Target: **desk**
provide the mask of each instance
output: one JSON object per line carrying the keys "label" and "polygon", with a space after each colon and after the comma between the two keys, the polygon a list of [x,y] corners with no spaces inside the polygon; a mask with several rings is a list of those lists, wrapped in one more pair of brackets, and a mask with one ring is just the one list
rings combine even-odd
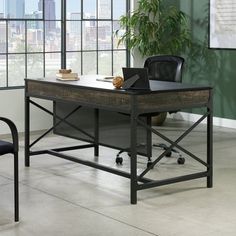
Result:
{"label": "desk", "polygon": [[[170,82],[150,81],[151,91],[126,91],[113,88],[112,83],[97,81],[95,76],[82,76],[79,81],[59,81],[54,78],[30,79],[25,79],[25,166],[30,166],[30,156],[42,154],[49,154],[72,161],[125,177],[130,179],[130,201],[133,205],[137,203],[137,191],[168,184],[200,178],[206,177],[207,181],[207,187],[212,187],[212,124],[212,88],[207,86],[186,85],[179,83]],[[31,97],[49,100],[56,102],[74,103],[81,107],[89,107],[93,109],[95,114],[94,133],[93,141],[86,145],[71,147],[63,147],[52,149],[36,151],[31,151],[30,148],[39,140],[49,132],[53,130],[53,127],[34,142],[30,143],[30,104],[34,105],[52,115],[54,114],[32,100]],[[96,157],[99,153],[99,136],[98,113],[100,109],[108,111],[113,111],[128,114],[130,121],[130,173],[109,167],[96,163],[79,159],[65,153],[64,151],[82,148],[94,147],[94,154]],[[147,114],[187,108],[196,108],[198,107],[205,107],[206,111],[198,121],[196,122],[177,139],[173,141],[156,130],[151,127],[149,123],[144,122],[140,118],[140,114]],[[165,155],[172,147],[176,147],[201,164],[204,165],[205,171],[161,180],[155,180],[145,177],[145,176]],[[137,125],[141,125],[149,132],[159,136],[171,144],[169,149],[165,151],[154,161],[152,165],[146,168],[141,174],[137,175]],[[199,124],[205,119],[207,119],[207,153],[206,162],[179,145],[178,143]],[[59,118],[61,122],[66,122],[67,117]]]}

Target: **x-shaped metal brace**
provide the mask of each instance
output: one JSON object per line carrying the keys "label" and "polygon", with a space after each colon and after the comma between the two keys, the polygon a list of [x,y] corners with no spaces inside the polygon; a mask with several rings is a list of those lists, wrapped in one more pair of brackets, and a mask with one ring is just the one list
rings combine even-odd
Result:
{"label": "x-shaped metal brace", "polygon": [[38,142],[55,128],[59,125],[64,122],[65,123],[76,130],[93,139],[94,141],[95,139],[95,137],[93,136],[81,129],[67,121],[68,118],[82,107],[83,106],[78,106],[70,112],[65,116],[62,118],[57,115],[54,114],[54,113],[43,107],[37,103],[31,100],[29,100],[30,103],[47,113],[51,115],[56,117],[56,118],[60,120],[56,123],[39,137],[30,144],[30,148]]}
{"label": "x-shaped metal brace", "polygon": [[184,138],[197,126],[211,113],[208,111],[203,115],[190,127],[181,135],[174,141],[170,140],[169,138],[162,134],[158,131],[149,126],[144,122],[141,119],[137,118],[137,123],[138,123],[145,128],[158,136],[167,142],[170,143],[170,146],[159,156],[139,175],[139,179],[145,176],[166,154],[170,152],[172,148],[176,147],[177,148],[203,165],[207,167],[209,167],[209,165],[198,157],[181,146],[177,144]]}

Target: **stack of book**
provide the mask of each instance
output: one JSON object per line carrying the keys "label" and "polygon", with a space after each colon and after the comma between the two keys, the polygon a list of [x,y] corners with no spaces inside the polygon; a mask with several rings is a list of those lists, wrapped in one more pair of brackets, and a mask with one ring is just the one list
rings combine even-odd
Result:
{"label": "stack of book", "polygon": [[73,73],[71,69],[60,69],[58,73],[56,73],[56,76],[58,80],[68,81],[73,80],[77,80],[79,79],[78,74],[79,73]]}

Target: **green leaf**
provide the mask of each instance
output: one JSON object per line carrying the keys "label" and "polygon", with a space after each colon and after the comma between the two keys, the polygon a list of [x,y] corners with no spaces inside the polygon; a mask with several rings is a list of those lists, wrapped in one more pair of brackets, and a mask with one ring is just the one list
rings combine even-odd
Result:
{"label": "green leaf", "polygon": [[[178,53],[185,50],[191,46],[190,39],[190,34],[189,25],[187,17],[184,13],[173,6],[167,6],[164,4],[164,0],[139,0],[138,2],[139,4],[137,9],[129,15],[129,14],[120,18],[120,22],[121,30],[127,29],[127,32],[120,37],[117,43],[127,43],[127,48],[132,49],[137,48],[141,54],[141,55],[146,56],[157,54],[161,54],[165,53],[170,54]],[[119,37],[119,29],[115,35]]]}

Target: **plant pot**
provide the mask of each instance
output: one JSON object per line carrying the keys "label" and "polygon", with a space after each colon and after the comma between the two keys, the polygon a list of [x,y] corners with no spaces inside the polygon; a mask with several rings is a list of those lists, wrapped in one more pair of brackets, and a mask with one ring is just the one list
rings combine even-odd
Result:
{"label": "plant pot", "polygon": [[161,126],[164,122],[167,116],[167,112],[163,112],[159,114],[160,115],[154,116],[152,118],[152,125],[155,126]]}

